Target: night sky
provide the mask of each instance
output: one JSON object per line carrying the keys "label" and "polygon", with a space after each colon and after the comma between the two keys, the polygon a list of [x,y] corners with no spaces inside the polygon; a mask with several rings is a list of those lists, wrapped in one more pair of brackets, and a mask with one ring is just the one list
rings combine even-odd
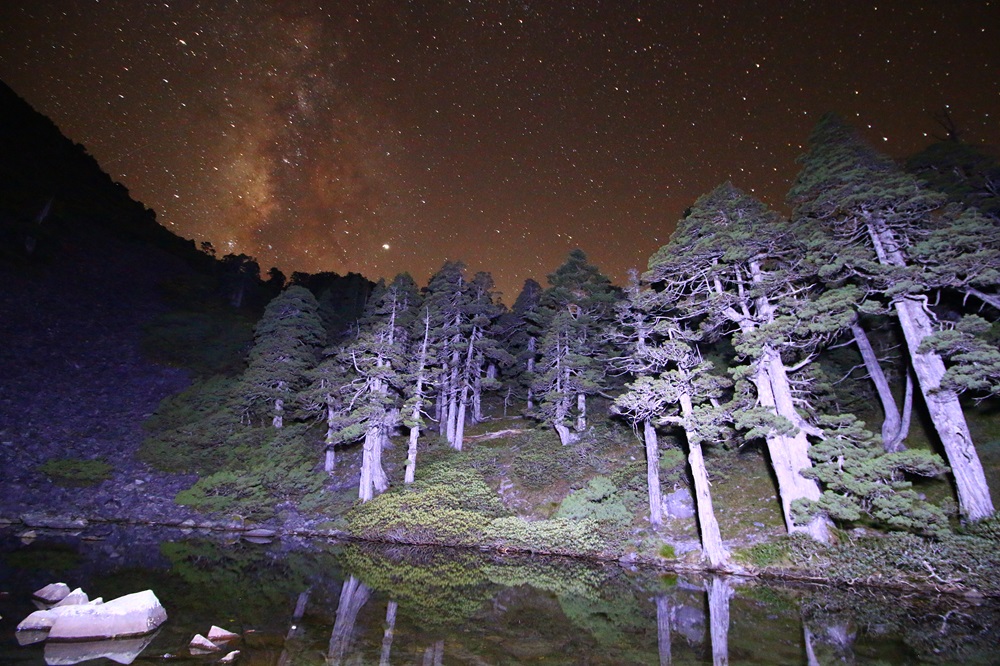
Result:
{"label": "night sky", "polygon": [[968,142],[1000,145],[1000,3],[959,0],[871,2],[709,2],[511,2],[496,0],[424,2],[5,0],[0,4],[0,77],[95,156],[104,169],[156,212],[159,220],[181,236],[259,258],[263,270],[360,272],[373,279],[409,270],[420,284],[447,259],[463,259],[472,270],[490,270],[510,305],[526,277],[543,280],[577,246],[619,284],[667,240],[679,216],[697,197],[726,179],[780,207],[811,127],[825,111],[837,111],[892,156],[911,155],[942,133],[932,116],[947,106]]}

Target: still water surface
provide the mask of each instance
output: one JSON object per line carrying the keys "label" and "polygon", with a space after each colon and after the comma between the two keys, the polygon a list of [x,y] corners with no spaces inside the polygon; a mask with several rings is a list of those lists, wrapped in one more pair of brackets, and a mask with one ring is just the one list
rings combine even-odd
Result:
{"label": "still water surface", "polygon": [[[33,542],[23,543],[12,528],[0,529],[0,664],[215,663],[221,655],[190,655],[188,641],[214,624],[243,635],[232,649],[240,649],[239,665],[346,664],[600,665],[625,664],[1000,664],[1000,605],[882,591],[857,591],[661,573],[557,559],[499,557],[451,550],[292,541],[258,544],[166,530],[129,529],[106,526],[80,535],[40,534]],[[158,633],[143,640],[97,645],[42,643],[19,646],[13,627],[32,610],[31,592],[55,580],[107,599],[149,588],[156,593],[170,616]]]}

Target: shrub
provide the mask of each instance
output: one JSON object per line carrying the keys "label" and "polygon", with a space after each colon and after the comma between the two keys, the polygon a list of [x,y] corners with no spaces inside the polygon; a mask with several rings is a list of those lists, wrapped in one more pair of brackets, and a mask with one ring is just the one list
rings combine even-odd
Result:
{"label": "shrub", "polygon": [[64,459],[51,459],[41,464],[38,469],[57,483],[70,486],[81,487],[96,485],[111,478],[114,467],[102,459],[62,458]]}
{"label": "shrub", "polygon": [[599,523],[608,523],[619,526],[627,525],[632,521],[633,516],[626,507],[614,484],[606,477],[598,476],[591,479],[587,486],[568,495],[561,504],[554,517],[558,519],[575,520],[589,519]]}

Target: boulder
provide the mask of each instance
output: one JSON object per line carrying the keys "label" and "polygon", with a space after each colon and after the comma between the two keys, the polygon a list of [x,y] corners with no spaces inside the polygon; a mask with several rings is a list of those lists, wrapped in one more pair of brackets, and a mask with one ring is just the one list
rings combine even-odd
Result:
{"label": "boulder", "polygon": [[208,652],[213,652],[221,650],[219,646],[200,634],[196,634],[189,643],[189,650],[194,654],[200,654]]}
{"label": "boulder", "polygon": [[47,632],[53,627],[57,619],[64,616],[87,614],[91,614],[98,604],[72,604],[35,611],[25,618],[17,627],[16,632],[34,632],[38,631]]}
{"label": "boulder", "polygon": [[152,591],[148,590],[142,592],[126,595],[102,604],[89,604],[57,608],[32,614],[57,612],[49,632],[49,640],[91,640],[144,635],[153,631],[161,625],[167,618],[166,612]]}
{"label": "boulder", "polygon": [[34,597],[48,604],[55,604],[61,601],[70,593],[70,589],[68,585],[61,582],[49,584],[33,593]]}
{"label": "boulder", "polygon": [[682,487],[669,494],[663,496],[663,509],[665,514],[676,519],[689,519],[695,516],[696,513],[693,496],[688,488]]}
{"label": "boulder", "polygon": [[239,634],[231,632],[217,626],[213,625],[208,632],[207,637],[209,640],[216,644],[228,642],[239,638]]}
{"label": "boulder", "polygon": [[232,651],[220,659],[218,663],[223,664],[231,664],[236,660],[240,653],[240,651]]}
{"label": "boulder", "polygon": [[55,608],[74,605],[88,604],[90,601],[88,595],[80,588],[76,588],[55,604]]}
{"label": "boulder", "polygon": [[48,642],[44,649],[44,657],[46,665],[69,665],[101,658],[104,658],[119,664],[132,664],[138,656],[152,641],[157,636],[155,632],[142,637],[127,639],[111,639],[96,641],[68,642]]}

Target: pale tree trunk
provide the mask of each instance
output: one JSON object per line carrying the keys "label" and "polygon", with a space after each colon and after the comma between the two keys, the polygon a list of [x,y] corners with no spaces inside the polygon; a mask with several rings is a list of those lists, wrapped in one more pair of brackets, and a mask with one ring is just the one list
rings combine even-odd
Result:
{"label": "pale tree trunk", "polygon": [[324,471],[331,476],[335,469],[336,463],[336,456],[334,446],[335,433],[334,428],[336,413],[332,397],[328,395],[326,400],[327,408],[327,429],[325,439],[325,450]]}
{"label": "pale tree trunk", "polygon": [[444,646],[444,640],[438,641],[431,646],[426,648],[422,662],[423,666],[442,666],[443,662]]}
{"label": "pale tree trunk", "polygon": [[582,393],[578,393],[576,397],[577,403],[577,416],[575,429],[578,433],[582,433],[586,430],[587,424],[586,395]]}
{"label": "pale tree trunk", "polygon": [[294,662],[294,657],[288,650],[288,644],[295,639],[303,634],[303,629],[300,624],[302,618],[310,595],[310,590],[306,589],[298,597],[291,621],[290,626],[285,638],[283,649],[278,661],[278,666],[291,666]]}
{"label": "pale tree trunk", "polygon": [[[528,346],[529,355],[527,359],[526,370],[529,373],[534,373],[535,367],[536,341],[535,336],[529,337]],[[527,390],[527,410],[530,411],[534,409],[533,396],[533,391],[530,384]]]}
{"label": "pale tree trunk", "polygon": [[[447,403],[447,425],[446,438],[452,448],[456,448],[456,442],[455,435],[457,424],[458,413],[459,379],[459,367],[460,353],[457,348],[453,351],[449,385],[449,391]],[[461,448],[460,441],[457,448]]]}
{"label": "pale tree trunk", "polygon": [[930,318],[919,301],[904,298],[894,304],[903,330],[915,374],[933,423],[943,446],[955,480],[960,511],[967,519],[975,521],[990,517],[995,511],[982,465],[972,440],[957,394],[953,391],[939,388],[946,370],[942,358],[935,352],[921,353],[917,351],[924,340],[934,332]]}
{"label": "pale tree trunk", "polygon": [[278,397],[274,402],[272,424],[274,428],[279,429],[283,428],[284,400]]}
{"label": "pale tree trunk", "polygon": [[438,425],[438,429],[439,435],[444,436],[446,433],[446,418],[444,406],[445,402],[444,393],[446,381],[442,375],[441,383],[435,396],[435,419]]}
{"label": "pale tree trunk", "polygon": [[660,486],[659,465],[659,453],[658,440],[655,428],[649,419],[644,419],[643,424],[643,433],[647,466],[647,490],[650,515],[650,524],[657,527],[661,526],[663,522],[662,503],[662,494]]}
{"label": "pale tree trunk", "polygon": [[470,333],[464,369],[460,377],[462,386],[460,391],[458,403],[458,410],[452,446],[455,450],[462,450],[464,437],[464,430],[469,400],[470,380],[472,375],[474,356],[474,346],[478,331],[474,330]]}
{"label": "pale tree trunk", "polygon": [[[933,423],[945,450],[955,481],[960,512],[967,518],[974,521],[990,517],[995,512],[981,462],[972,440],[965,417],[956,392],[940,388],[945,371],[944,363],[938,352],[919,353],[920,344],[935,331],[924,300],[903,296],[893,303],[905,338],[913,370]],[[882,220],[867,219],[866,227],[876,255],[882,264],[903,267],[907,265],[894,234]]]}
{"label": "pale tree trunk", "polygon": [[967,295],[971,295],[990,305],[995,309],[1000,310],[1000,295],[985,293],[973,287],[965,287],[964,291]]}
{"label": "pale tree trunk", "polygon": [[[730,556],[723,543],[711,496],[710,482],[705,465],[701,441],[686,431],[689,450],[688,460],[694,484],[697,512],[703,549],[712,569],[723,569],[728,562]],[[690,394],[683,390],[679,396],[682,417],[687,421],[693,417],[693,406]]]}
{"label": "pale tree trunk", "polygon": [[414,424],[409,432],[408,447],[404,483],[409,484],[414,482],[418,440],[420,433],[420,428],[419,424],[423,407],[424,397],[425,370],[429,340],[429,330],[430,316],[428,311],[425,317],[425,333],[418,362],[418,367],[411,420]]}
{"label": "pale tree trunk", "polygon": [[[778,352],[766,344],[756,362],[756,368],[752,380],[756,388],[760,405],[785,418],[797,429],[794,435],[784,434],[772,431],[765,437],[772,466],[778,482],[778,489],[788,533],[805,532],[816,540],[825,543],[830,540],[831,521],[824,515],[818,515],[805,526],[796,525],[793,519],[791,507],[793,502],[798,499],[817,501],[821,494],[818,483],[801,475],[799,471],[813,467],[808,455],[809,444],[805,430],[809,426],[795,409],[786,369]],[[771,322],[774,318],[774,307],[764,295],[754,298],[758,321]],[[759,284],[763,278],[760,266],[752,260],[748,267],[753,282]],[[736,318],[744,334],[753,334],[757,327],[746,317]]]}
{"label": "pale tree trunk", "polygon": [[767,438],[769,451],[779,484],[779,492],[789,532],[804,532],[820,542],[829,542],[831,522],[826,515],[817,515],[806,526],[795,525],[790,507],[796,499],[818,500],[822,494],[817,481],[801,476],[801,470],[812,468],[812,462],[808,456],[809,444],[801,417],[795,409],[785,367],[776,351],[766,347],[759,363],[767,365],[762,377],[758,371],[764,390],[758,385],[758,394],[762,398],[761,403],[771,407],[776,414],[789,420],[798,429],[794,435],[773,433]]}
{"label": "pale tree trunk", "polygon": [[659,662],[660,666],[668,666],[672,663],[671,644],[671,634],[674,612],[673,606],[669,597],[666,593],[660,592],[655,595],[657,622],[657,638]]}
{"label": "pale tree trunk", "polygon": [[569,413],[569,408],[568,399],[564,398],[557,403],[554,424],[553,424],[562,445],[565,446],[575,443],[579,440],[579,434],[574,432],[565,424],[565,420]]}
{"label": "pale tree trunk", "polygon": [[380,666],[390,666],[390,657],[398,606],[396,601],[389,601],[387,607],[384,633],[380,658]]}
{"label": "pale tree trunk", "polygon": [[340,666],[349,655],[358,613],[370,596],[369,588],[351,575],[343,584],[342,590],[336,614],[335,622],[328,649],[327,662],[330,666]]}
{"label": "pale tree trunk", "polygon": [[816,655],[814,644],[814,637],[805,621],[802,622],[803,633],[806,656],[808,666],[822,666]]}
{"label": "pale tree trunk", "polygon": [[903,449],[898,447],[906,436],[902,431],[902,419],[889,383],[876,354],[864,329],[856,320],[851,325],[851,330],[856,344],[864,362],[867,373],[874,385],[883,410],[884,416],[881,432],[884,449],[888,452]]}
{"label": "pale tree trunk", "polygon": [[707,586],[713,661],[714,666],[728,666],[728,634],[730,622],[730,600],[733,594],[732,586],[729,580],[718,576],[712,576]]}

